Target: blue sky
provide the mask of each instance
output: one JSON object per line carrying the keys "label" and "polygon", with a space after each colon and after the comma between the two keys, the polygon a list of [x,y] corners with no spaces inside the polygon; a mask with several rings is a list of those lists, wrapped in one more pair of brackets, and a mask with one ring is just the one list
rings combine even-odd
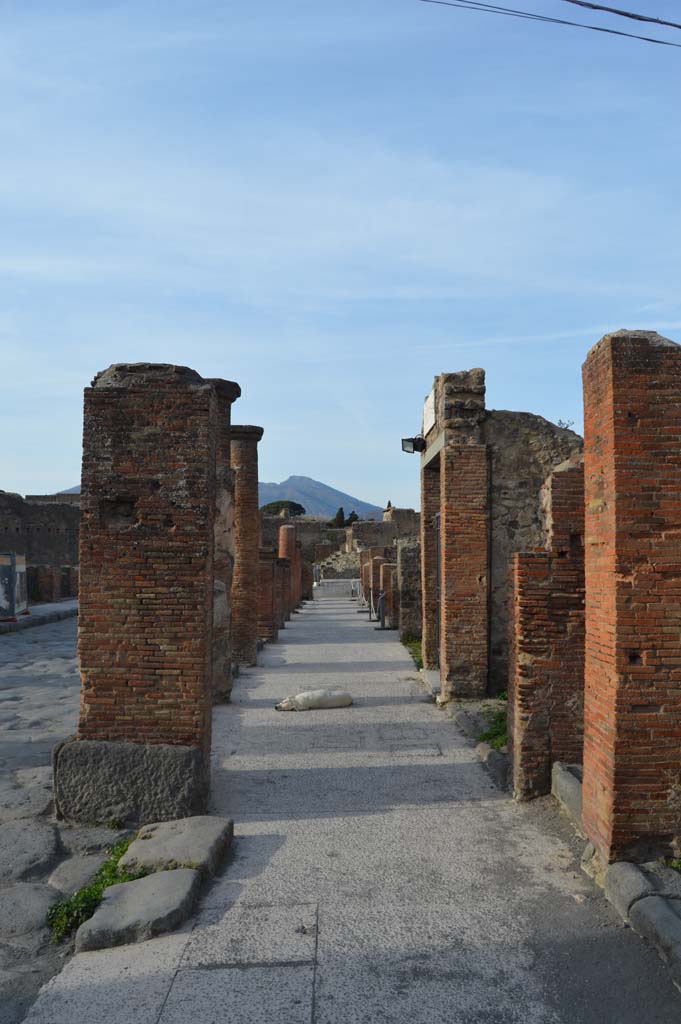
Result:
{"label": "blue sky", "polygon": [[[418,459],[401,454],[399,439],[418,430],[422,403],[436,373],[479,366],[487,369],[488,405],[581,422],[580,366],[589,347],[608,329],[649,326],[681,342],[681,50],[405,0],[222,0],[0,1],[0,129],[0,341],[2,389],[0,487],[25,493],[57,490],[79,481],[82,389],[97,371],[116,361],[177,362],[240,382],[244,396],[234,407],[235,422],[262,424],[261,480],[280,480],[293,473],[312,476],[373,503],[418,504]],[[613,24],[558,0],[522,0],[525,8],[599,24]],[[676,19],[678,0],[630,0],[633,9]]]}

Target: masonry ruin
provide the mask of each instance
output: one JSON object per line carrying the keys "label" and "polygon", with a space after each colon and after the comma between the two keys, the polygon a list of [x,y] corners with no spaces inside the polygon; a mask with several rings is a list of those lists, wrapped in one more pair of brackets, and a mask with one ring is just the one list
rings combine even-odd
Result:
{"label": "masonry ruin", "polygon": [[231,466],[234,472],[234,516],[235,550],[232,592],[232,619],[231,630],[232,658],[238,665],[253,666],[257,663],[258,629],[258,564],[261,533],[258,495],[258,457],[257,446],[263,435],[263,427],[238,425],[231,428]]}
{"label": "masonry ruin", "polygon": [[80,552],[81,582],[78,648],[82,683],[81,711],[76,737],[55,749],[54,788],[57,814],[69,820],[94,822],[166,820],[204,811],[208,794],[215,649],[214,645],[215,559],[231,549],[229,520],[215,526],[225,509],[223,490],[232,488],[226,468],[226,427],[231,399],[240,393],[237,384],[205,380],[187,367],[143,363],[118,364],[97,375],[85,394]]}
{"label": "masonry ruin", "polygon": [[514,552],[541,546],[542,536],[538,493],[549,471],[582,449],[581,437],[532,414],[489,410],[485,406],[485,374],[481,368],[437,376],[424,408],[425,451],[421,455],[421,523],[423,657],[426,668],[439,672],[442,698],[482,697],[505,690],[508,683],[508,632],[509,572]]}

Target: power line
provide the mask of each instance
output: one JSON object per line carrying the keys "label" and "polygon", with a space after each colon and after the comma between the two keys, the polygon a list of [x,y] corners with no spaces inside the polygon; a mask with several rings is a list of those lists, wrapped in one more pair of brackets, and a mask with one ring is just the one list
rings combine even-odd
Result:
{"label": "power line", "polygon": [[418,0],[421,2],[457,8],[483,12],[529,20],[579,28],[611,35],[639,40],[658,45],[676,48],[681,48],[681,44],[613,29],[541,15],[535,13],[508,8],[470,0]]}
{"label": "power line", "polygon": [[605,12],[626,18],[641,22],[651,23],[656,25],[678,29],[681,29],[681,23],[677,23],[633,12],[626,11],[583,0],[562,0],[565,2],[573,4],[580,7],[592,10]]}

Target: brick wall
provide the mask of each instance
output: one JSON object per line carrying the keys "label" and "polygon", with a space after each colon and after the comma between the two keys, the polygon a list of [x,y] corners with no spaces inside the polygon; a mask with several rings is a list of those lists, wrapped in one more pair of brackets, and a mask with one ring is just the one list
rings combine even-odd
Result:
{"label": "brick wall", "polygon": [[440,661],[442,697],[484,697],[487,692],[488,660],[489,502],[488,453],[486,445],[468,444],[453,444],[442,449],[440,478],[441,540]]}
{"label": "brick wall", "polygon": [[56,601],[78,597],[78,568],[69,566],[43,566],[29,565],[26,570],[29,601],[38,603]]}
{"label": "brick wall", "polygon": [[384,595],[385,601],[385,624],[389,629],[397,628],[397,619],[399,612],[399,598],[396,587],[396,575],[397,567],[396,563],[392,563],[384,562],[380,568],[379,586]]}
{"label": "brick wall", "polygon": [[374,611],[377,610],[381,587],[380,580],[381,567],[385,561],[385,557],[380,555],[371,557],[369,562],[370,568],[369,578],[370,596],[371,605]]}
{"label": "brick wall", "polygon": [[584,670],[584,563],[583,550],[584,496],[584,471],[581,456],[558,467],[543,487],[542,502],[547,531],[546,550],[515,554],[512,567],[511,628],[509,687],[509,743],[515,796],[519,799],[528,799],[549,793],[551,788],[551,769],[554,762],[582,763]]}
{"label": "brick wall", "polygon": [[263,435],[263,427],[238,425],[231,428],[231,466],[234,471],[234,524],[235,552],[231,595],[232,611],[231,639],[233,660],[239,664],[250,666],[257,664],[258,568],[260,544],[260,519],[258,501],[258,460],[257,445]]}
{"label": "brick wall", "polygon": [[681,438],[681,348],[651,332],[621,332],[605,336],[589,353],[583,369],[585,409],[585,527],[586,633],[583,822],[588,836],[605,860],[663,855],[677,847],[681,828],[681,646],[679,623],[681,612],[681,461],[678,455]]}
{"label": "brick wall", "polygon": [[290,616],[288,605],[288,597],[290,589],[290,564],[288,559],[277,557],[275,564],[275,616],[278,629],[283,629]]}
{"label": "brick wall", "polygon": [[80,581],[79,654],[83,696],[77,737],[82,740],[115,740],[200,747],[206,756],[210,746],[212,693],[211,652],[217,403],[214,388],[188,368],[148,364],[116,365],[98,375],[85,393]]}
{"label": "brick wall", "polygon": [[436,670],[439,666],[440,651],[439,647],[438,578],[437,528],[436,523],[440,510],[440,455],[436,456],[431,464],[421,468],[421,513],[420,520],[421,542],[422,618],[422,647],[424,668]]}
{"label": "brick wall", "polygon": [[279,530],[279,544],[278,551],[279,557],[287,560],[289,564],[289,588],[287,596],[287,618],[293,612],[297,605],[296,597],[298,568],[296,527],[291,524],[283,524]]}
{"label": "brick wall", "polygon": [[402,540],[397,543],[397,561],[396,584],[399,610],[398,625],[401,639],[410,638],[420,638],[422,633],[421,569],[421,548],[419,540]]}
{"label": "brick wall", "polygon": [[303,559],[302,566],[302,600],[312,600],[314,596],[314,574],[312,565],[307,561]]}
{"label": "brick wall", "polygon": [[48,504],[24,500],[20,495],[0,490],[0,549],[25,555],[27,564],[42,565],[78,565],[79,530],[81,514],[79,508],[65,503]]}

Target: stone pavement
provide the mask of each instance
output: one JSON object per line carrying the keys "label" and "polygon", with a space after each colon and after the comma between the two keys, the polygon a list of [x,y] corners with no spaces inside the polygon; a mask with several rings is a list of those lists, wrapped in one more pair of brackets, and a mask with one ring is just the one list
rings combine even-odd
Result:
{"label": "stone pavement", "polygon": [[[427,699],[409,657],[392,633],[376,632],[348,600],[332,598],[306,605],[262,656],[262,666],[240,676],[232,705],[215,709],[213,810],[236,819],[236,842],[230,862],[205,895],[197,919],[179,932],[138,945],[77,955],[44,990],[26,1020],[33,1024],[261,1024],[591,1024],[670,1024],[681,1016],[681,999],[653,951],[628,929],[578,869],[580,845],[549,799],[521,807],[497,790],[449,718]],[[301,713],[275,713],[273,703],[290,693],[321,686],[348,689],[356,699],[354,707]]]}

